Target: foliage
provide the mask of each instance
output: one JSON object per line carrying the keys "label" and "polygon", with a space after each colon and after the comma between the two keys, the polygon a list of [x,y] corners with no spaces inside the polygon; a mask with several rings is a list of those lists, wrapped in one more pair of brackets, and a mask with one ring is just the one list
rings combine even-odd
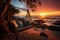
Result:
{"label": "foliage", "polygon": [[16,8],[12,5],[9,5],[7,12],[11,12],[11,14],[14,14],[19,12],[19,10],[18,9],[14,9]]}
{"label": "foliage", "polygon": [[17,8],[16,10],[14,6],[10,4],[7,10],[5,15],[4,15],[7,20],[9,18],[7,17],[12,18],[14,17],[12,16],[16,13],[19,13],[19,10]]}
{"label": "foliage", "polygon": [[27,6],[27,8],[29,8],[33,11],[35,11],[36,8],[39,4],[41,7],[41,3],[40,0],[18,0],[22,3],[23,2],[25,2]]}

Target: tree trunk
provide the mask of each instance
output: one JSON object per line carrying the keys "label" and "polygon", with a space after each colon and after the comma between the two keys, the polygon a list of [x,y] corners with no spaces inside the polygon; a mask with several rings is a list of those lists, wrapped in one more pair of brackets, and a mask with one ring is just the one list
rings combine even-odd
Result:
{"label": "tree trunk", "polygon": [[1,19],[4,19],[5,12],[7,11],[9,5],[11,0],[8,0],[5,6],[3,12],[2,10]]}
{"label": "tree trunk", "polygon": [[27,18],[29,18],[25,20],[33,21],[32,20],[29,10],[27,9],[26,19]]}

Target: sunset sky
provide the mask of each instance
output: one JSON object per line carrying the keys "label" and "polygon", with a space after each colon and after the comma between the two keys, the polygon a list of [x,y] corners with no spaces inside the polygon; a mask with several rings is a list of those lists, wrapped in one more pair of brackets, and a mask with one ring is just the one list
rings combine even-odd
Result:
{"label": "sunset sky", "polygon": [[[42,13],[46,15],[60,15],[60,0],[41,0],[41,6],[40,7],[38,6],[36,11],[34,12],[30,12],[33,14],[39,14],[40,15]],[[12,0],[11,4],[17,7],[24,8],[25,9],[26,8],[26,4],[24,3],[21,4],[18,0]]]}

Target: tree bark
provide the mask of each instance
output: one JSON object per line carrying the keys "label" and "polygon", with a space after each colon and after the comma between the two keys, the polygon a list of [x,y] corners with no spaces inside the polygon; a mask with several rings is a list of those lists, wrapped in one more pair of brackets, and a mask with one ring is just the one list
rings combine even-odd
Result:
{"label": "tree bark", "polygon": [[8,0],[5,6],[3,12],[2,10],[1,19],[4,19],[5,12],[7,11],[9,5],[11,0]]}

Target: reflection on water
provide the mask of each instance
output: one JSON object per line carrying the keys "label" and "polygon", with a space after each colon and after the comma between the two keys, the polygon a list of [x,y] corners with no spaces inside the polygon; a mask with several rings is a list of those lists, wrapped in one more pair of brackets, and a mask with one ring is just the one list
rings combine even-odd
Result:
{"label": "reflection on water", "polygon": [[57,22],[55,21],[60,21],[60,19],[56,18],[58,19],[53,19],[49,18],[51,19],[44,19],[45,23],[44,24],[48,25],[46,26],[55,25],[53,23]]}

